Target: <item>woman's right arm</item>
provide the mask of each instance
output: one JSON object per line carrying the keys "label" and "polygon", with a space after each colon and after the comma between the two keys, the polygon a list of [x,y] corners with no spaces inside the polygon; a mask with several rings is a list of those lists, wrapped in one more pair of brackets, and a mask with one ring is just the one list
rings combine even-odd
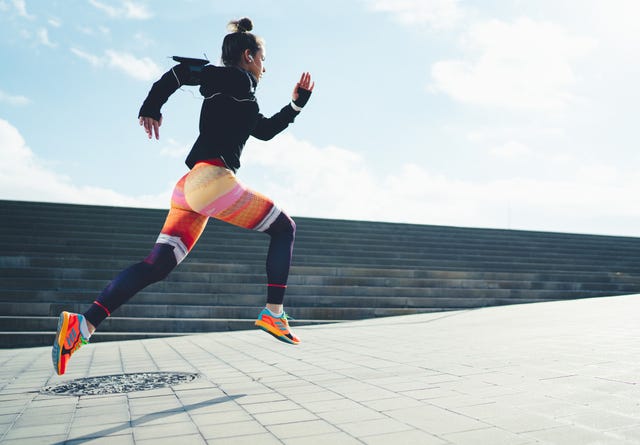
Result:
{"label": "woman's right arm", "polygon": [[157,81],[153,85],[142,105],[138,114],[140,126],[143,126],[150,139],[154,133],[157,140],[159,137],[159,128],[162,122],[162,118],[161,109],[171,95],[182,85],[198,85],[200,81],[199,71],[195,73],[193,67],[185,63],[180,63],[167,72]]}

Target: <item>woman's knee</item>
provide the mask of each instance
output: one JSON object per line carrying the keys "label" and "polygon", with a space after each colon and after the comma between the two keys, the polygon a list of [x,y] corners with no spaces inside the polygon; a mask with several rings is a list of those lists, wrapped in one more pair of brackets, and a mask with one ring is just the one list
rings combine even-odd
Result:
{"label": "woman's knee", "polygon": [[273,235],[277,234],[282,236],[283,235],[289,236],[293,239],[295,238],[296,228],[296,224],[294,220],[285,213],[283,211],[276,219],[272,224],[266,231],[267,234]]}
{"label": "woman's knee", "polygon": [[142,262],[148,265],[148,278],[153,282],[159,281],[164,279],[177,265],[176,257],[173,251],[174,247],[170,245],[166,244],[157,243],[149,254]]}

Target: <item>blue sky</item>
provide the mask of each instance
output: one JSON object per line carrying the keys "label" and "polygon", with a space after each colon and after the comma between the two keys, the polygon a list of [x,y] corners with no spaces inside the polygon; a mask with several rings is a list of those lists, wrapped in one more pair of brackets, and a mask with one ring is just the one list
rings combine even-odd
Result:
{"label": "blue sky", "polygon": [[266,71],[257,92],[262,112],[269,116],[287,103],[301,71],[311,71],[317,86],[309,105],[286,132],[266,143],[250,139],[244,151],[239,179],[271,197],[296,216],[640,236],[640,189],[637,112],[640,95],[640,32],[636,22],[640,6],[633,0],[498,0],[475,2],[452,0],[207,1],[81,0],[68,1],[0,0],[0,198],[166,208],[174,183],[187,171],[183,161],[196,136],[200,102],[196,88],[178,90],[164,107],[160,141],[148,141],[137,121],[137,112],[153,81],[172,66],[170,55],[203,56],[217,64],[227,21],[247,15],[254,20],[254,32],[266,39]]}

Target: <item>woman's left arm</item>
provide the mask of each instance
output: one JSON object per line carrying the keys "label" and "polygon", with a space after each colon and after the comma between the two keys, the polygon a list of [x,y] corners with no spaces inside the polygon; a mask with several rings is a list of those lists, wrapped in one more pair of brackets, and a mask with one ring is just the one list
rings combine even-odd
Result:
{"label": "woman's left arm", "polygon": [[258,122],[251,135],[262,140],[269,140],[289,126],[294,120],[308,101],[315,85],[311,78],[310,73],[306,72],[302,74],[300,81],[296,85],[293,90],[291,103],[282,108],[279,112],[268,118],[260,114]]}

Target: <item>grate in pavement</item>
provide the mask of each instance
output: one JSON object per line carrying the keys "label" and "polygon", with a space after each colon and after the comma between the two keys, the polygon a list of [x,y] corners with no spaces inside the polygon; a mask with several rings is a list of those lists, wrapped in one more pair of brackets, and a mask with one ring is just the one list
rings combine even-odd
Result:
{"label": "grate in pavement", "polygon": [[200,376],[196,373],[174,372],[145,372],[141,373],[136,373],[120,374],[92,377],[78,379],[51,386],[44,387],[41,392],[46,394],[79,396],[88,395],[105,395],[149,390],[173,386],[194,381]]}

